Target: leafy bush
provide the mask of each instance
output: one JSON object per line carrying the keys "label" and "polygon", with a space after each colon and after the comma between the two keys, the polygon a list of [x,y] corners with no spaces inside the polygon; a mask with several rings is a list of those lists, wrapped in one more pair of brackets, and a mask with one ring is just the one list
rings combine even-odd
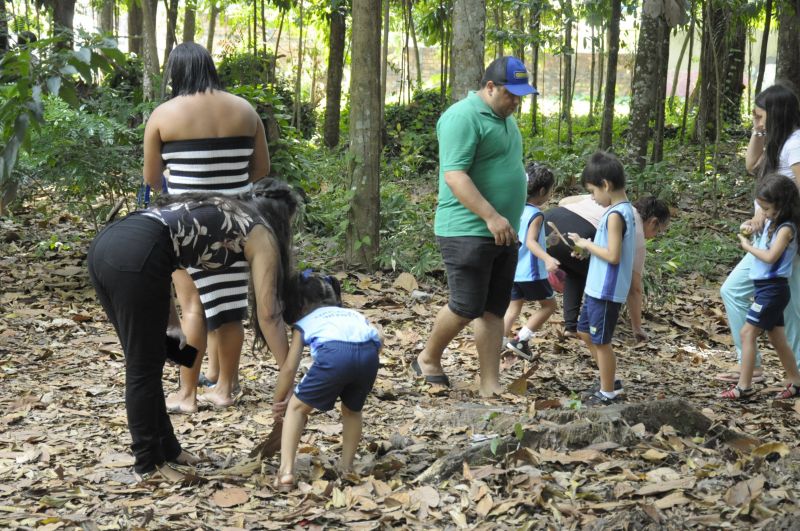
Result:
{"label": "leafy bush", "polygon": [[438,143],[436,135],[436,123],[448,104],[441,101],[439,90],[420,90],[415,93],[410,104],[406,105],[392,104],[385,106],[385,125],[386,129],[385,146],[385,154],[390,164],[398,166],[391,171],[398,176],[417,175],[434,171],[438,163]]}
{"label": "leafy bush", "polygon": [[[32,135],[32,149],[20,159],[19,173],[43,190],[55,190],[56,194],[67,207],[87,215],[95,222],[102,220],[118,197],[132,194],[141,181],[141,138],[137,131],[129,128],[125,121],[95,111],[88,102],[75,109],[59,98],[50,96],[44,100],[44,118],[46,125]],[[125,106],[118,103],[124,100],[117,100],[117,108]],[[103,201],[97,206],[100,196]]]}

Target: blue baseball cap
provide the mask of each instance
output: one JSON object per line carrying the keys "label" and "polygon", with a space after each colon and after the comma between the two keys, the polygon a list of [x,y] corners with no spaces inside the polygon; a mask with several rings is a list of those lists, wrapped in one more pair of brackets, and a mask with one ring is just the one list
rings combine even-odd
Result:
{"label": "blue baseball cap", "polygon": [[515,56],[505,56],[494,60],[490,63],[485,72],[482,79],[482,85],[485,86],[486,82],[491,81],[496,85],[505,86],[508,91],[517,96],[524,96],[532,94],[537,95],[539,94],[538,90],[529,84],[528,72],[523,62]]}

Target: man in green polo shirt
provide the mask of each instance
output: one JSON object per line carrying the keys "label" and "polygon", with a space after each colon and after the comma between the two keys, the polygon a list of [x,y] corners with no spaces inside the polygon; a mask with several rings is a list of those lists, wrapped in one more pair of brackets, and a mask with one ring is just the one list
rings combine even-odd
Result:
{"label": "man in green polo shirt", "polygon": [[502,57],[492,62],[486,69],[480,88],[446,110],[437,122],[440,162],[438,203],[434,227],[447,272],[450,302],[439,311],[426,347],[412,363],[412,369],[429,383],[450,386],[441,366],[442,355],[449,342],[473,319],[480,366],[480,393],[487,397],[502,391],[499,382],[499,365],[504,315],[509,302],[517,259],[518,227],[526,196],[526,175],[524,167],[521,136],[514,115],[522,96],[539,93],[528,82],[527,69],[516,57]]}

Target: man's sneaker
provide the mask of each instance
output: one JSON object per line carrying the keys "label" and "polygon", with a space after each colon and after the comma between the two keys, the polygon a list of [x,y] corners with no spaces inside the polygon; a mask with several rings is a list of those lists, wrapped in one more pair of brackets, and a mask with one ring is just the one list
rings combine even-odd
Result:
{"label": "man's sneaker", "polygon": [[[586,398],[600,391],[600,383],[601,382],[597,381],[589,388],[582,393]],[[614,379],[614,391],[619,395],[624,393],[624,389],[622,380],[618,379]]]}
{"label": "man's sneaker", "polygon": [[517,355],[527,360],[533,360],[533,355],[528,344],[528,341],[523,341],[516,339],[509,341],[505,346],[512,351]]}
{"label": "man's sneaker", "polygon": [[588,406],[606,406],[611,405],[617,403],[621,401],[621,397],[618,395],[613,398],[610,398],[603,395],[599,390],[583,401]]}

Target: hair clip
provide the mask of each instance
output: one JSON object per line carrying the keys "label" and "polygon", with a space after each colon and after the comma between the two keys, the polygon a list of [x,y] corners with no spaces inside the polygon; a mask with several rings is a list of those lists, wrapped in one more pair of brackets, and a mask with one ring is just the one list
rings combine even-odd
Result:
{"label": "hair clip", "polygon": [[301,274],[301,276],[303,280],[308,280],[311,276],[313,274],[313,270],[310,268],[306,268]]}

